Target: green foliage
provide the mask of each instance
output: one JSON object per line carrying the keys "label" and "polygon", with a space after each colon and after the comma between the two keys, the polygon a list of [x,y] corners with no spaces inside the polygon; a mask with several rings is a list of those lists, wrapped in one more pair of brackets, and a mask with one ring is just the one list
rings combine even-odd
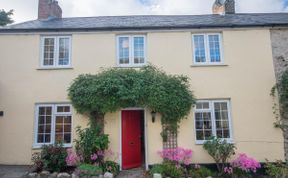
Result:
{"label": "green foliage", "polygon": [[218,171],[222,173],[224,169],[225,165],[230,157],[235,154],[235,149],[236,149],[235,145],[227,143],[226,140],[220,139],[221,138],[212,137],[212,138],[204,143],[203,147],[209,154],[214,160],[216,163]]}
{"label": "green foliage", "polygon": [[11,10],[7,12],[6,11],[2,9],[2,11],[0,8],[0,26],[4,26],[8,24],[10,24],[14,22],[11,17],[13,14],[13,10]]}
{"label": "green foliage", "polygon": [[288,167],[287,163],[283,163],[281,160],[277,161],[275,162],[277,163],[271,163],[267,161],[269,160],[266,160],[266,162],[265,166],[267,175],[271,176],[269,177],[280,178],[287,178],[288,176]]}
{"label": "green foliage", "polygon": [[79,165],[76,171],[75,171],[78,176],[82,178],[89,178],[93,176],[97,176],[101,174],[102,174],[102,170],[101,167],[89,164],[83,164]]}
{"label": "green foliage", "polygon": [[38,156],[38,161],[40,161],[41,161],[43,165],[43,169],[48,171],[55,172],[60,172],[66,169],[66,162],[65,160],[67,156],[67,153],[65,148],[60,144],[57,143],[53,145],[44,145],[40,154],[40,160]]}
{"label": "green foliage", "polygon": [[175,166],[176,165],[170,162],[166,162],[166,161],[161,164],[155,165],[154,165],[150,171],[150,175],[153,176],[153,174],[157,173],[162,175],[162,177],[164,177],[179,178],[183,177],[183,170],[180,166],[179,168]]}
{"label": "green foliage", "polygon": [[114,112],[122,108],[131,107],[146,107],[161,114],[161,118],[162,124],[168,125],[169,129],[176,131],[178,124],[190,111],[192,106],[195,102],[194,96],[193,95],[189,88],[189,82],[187,77],[175,75],[169,75],[162,71],[152,66],[146,66],[139,70],[133,69],[112,68],[103,71],[95,75],[87,74],[78,76],[71,85],[68,90],[69,94],[68,95],[71,100],[73,105],[79,113],[88,115],[92,118],[95,118],[93,113],[102,114],[109,112]]}
{"label": "green foliage", "polygon": [[[288,70],[286,70],[282,75],[280,80],[278,82],[271,90],[271,96],[273,96],[275,100],[276,96],[277,91],[278,92],[279,100],[279,106],[278,106],[276,101],[274,101],[273,109],[276,117],[276,122],[274,123],[275,127],[277,127],[283,129],[288,127],[287,123],[283,122],[283,119],[286,120],[288,119]],[[280,111],[281,117],[280,117],[278,113],[279,113]]]}
{"label": "green foliage", "polygon": [[109,172],[113,174],[114,176],[118,175],[120,171],[120,167],[119,164],[113,161],[105,161],[102,165],[103,172]]}
{"label": "green foliage", "polygon": [[75,147],[78,155],[81,155],[85,163],[92,163],[91,159],[91,155],[95,153],[97,153],[97,151],[102,151],[107,149],[109,144],[109,140],[108,135],[102,133],[99,127],[95,126],[97,127],[93,127],[82,129],[79,127],[76,128],[76,132],[78,136],[78,139],[74,141],[76,143]]}
{"label": "green foliage", "polygon": [[154,174],[163,174],[164,170],[164,168],[162,164],[155,164],[157,165],[153,165],[152,170],[151,168],[149,172],[151,176],[152,178]]}
{"label": "green foliage", "polygon": [[214,173],[209,169],[205,167],[199,167],[201,168],[193,169],[189,170],[189,177],[194,178],[205,178],[211,176],[209,177],[214,177],[215,175],[215,173]]}
{"label": "green foliage", "polygon": [[249,172],[247,172],[241,169],[237,168],[233,168],[233,171],[232,178],[252,178],[253,177],[251,173]]}

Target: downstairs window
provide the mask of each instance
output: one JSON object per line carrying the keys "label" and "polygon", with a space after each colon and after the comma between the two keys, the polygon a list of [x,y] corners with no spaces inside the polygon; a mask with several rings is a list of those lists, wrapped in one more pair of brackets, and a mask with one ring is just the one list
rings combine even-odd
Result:
{"label": "downstairs window", "polygon": [[196,144],[202,144],[211,137],[215,136],[219,138],[225,139],[229,142],[232,142],[231,121],[229,104],[229,100],[203,100],[201,101],[197,101],[194,111],[195,126]]}
{"label": "downstairs window", "polygon": [[72,133],[71,135],[72,127],[72,118],[71,105],[67,104],[40,104],[36,106],[35,130],[35,136],[34,147],[40,147],[45,144],[52,144],[61,142],[64,146],[69,147],[71,146],[72,140]]}

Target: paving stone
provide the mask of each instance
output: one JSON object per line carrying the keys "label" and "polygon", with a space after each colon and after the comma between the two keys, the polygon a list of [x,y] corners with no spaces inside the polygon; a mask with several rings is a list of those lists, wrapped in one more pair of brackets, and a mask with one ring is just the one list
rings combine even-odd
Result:
{"label": "paving stone", "polygon": [[28,172],[30,167],[28,166],[14,166],[0,165],[0,177],[3,178],[20,178],[24,177],[24,175]]}
{"label": "paving stone", "polygon": [[125,170],[121,171],[119,175],[118,174],[117,178],[142,178],[146,177],[144,175],[145,172],[144,169],[140,168],[135,168],[137,169]]}

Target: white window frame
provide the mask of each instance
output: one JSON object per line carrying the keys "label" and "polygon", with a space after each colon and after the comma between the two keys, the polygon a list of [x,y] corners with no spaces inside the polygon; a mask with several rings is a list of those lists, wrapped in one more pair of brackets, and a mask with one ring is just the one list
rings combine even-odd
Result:
{"label": "white window frame", "polygon": [[[48,145],[56,143],[55,142],[55,136],[56,116],[71,115],[71,143],[67,143],[62,145],[65,147],[72,147],[73,137],[73,118],[72,109],[73,109],[71,104],[36,104],[35,108],[34,131],[34,137],[33,148],[40,148],[44,145]],[[51,127],[51,135],[50,142],[48,143],[39,143],[37,142],[38,138],[38,133],[39,109],[41,107],[52,107]],[[60,106],[69,106],[70,108],[70,112],[66,112],[60,113],[57,112],[57,107],[59,107]]]}
{"label": "white window frame", "polygon": [[[41,36],[41,48],[40,56],[41,54],[40,61],[40,68],[43,69],[63,68],[71,68],[71,62],[72,44],[72,37],[68,35],[66,36],[62,35],[64,36]],[[69,60],[67,65],[59,65],[59,39],[62,38],[68,38],[69,40]],[[54,58],[53,65],[44,65],[44,45],[45,39],[49,39],[47,38],[54,38]]]}
{"label": "white window frame", "polygon": [[[146,65],[147,63],[147,57],[146,52],[147,54],[146,41],[146,35],[117,35],[116,45],[117,53],[117,57],[116,62],[118,67],[141,67]],[[135,64],[134,61],[134,37],[143,37],[144,39],[144,63],[139,64]],[[129,39],[129,64],[120,64],[120,60],[119,51],[120,53],[119,44],[119,39],[122,37],[128,37]]]}
{"label": "white window frame", "polygon": [[[193,54],[193,65],[223,65],[224,63],[223,46],[222,34],[220,33],[194,33],[196,34],[192,34],[192,38]],[[220,62],[211,62],[210,52],[209,41],[209,35],[217,35],[219,36],[219,40],[220,56]],[[196,51],[194,43],[194,37],[198,35],[203,35],[204,37],[205,54],[205,58],[206,56],[205,62],[196,62],[196,58],[195,51]]]}
{"label": "white window frame", "polygon": [[227,103],[228,116],[229,128],[229,134],[230,138],[224,138],[221,140],[225,140],[229,143],[233,143],[233,133],[232,126],[231,109],[230,100],[226,99],[228,100],[197,100],[197,103],[205,102],[207,103],[208,101],[209,105],[209,109],[196,109],[196,105],[194,106],[193,111],[194,127],[195,139],[195,143],[198,144],[203,144],[208,140],[197,140],[196,129],[196,119],[195,114],[197,111],[204,112],[209,112],[211,113],[212,131],[212,135],[215,136],[216,136],[216,121],[215,116],[214,103],[224,102]]}

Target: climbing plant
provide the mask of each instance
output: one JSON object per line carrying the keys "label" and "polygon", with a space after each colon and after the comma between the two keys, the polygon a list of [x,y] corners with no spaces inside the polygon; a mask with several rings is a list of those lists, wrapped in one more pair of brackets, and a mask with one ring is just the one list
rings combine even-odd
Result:
{"label": "climbing plant", "polygon": [[78,76],[71,85],[68,90],[68,95],[71,100],[74,107],[79,113],[88,115],[90,118],[92,123],[103,126],[103,119],[106,112],[114,112],[122,108],[131,107],[143,107],[148,108],[152,111],[157,112],[161,114],[161,122],[169,127],[170,131],[177,131],[179,122],[190,112],[192,105],[196,102],[192,92],[189,88],[189,82],[188,77],[180,75],[169,75],[154,66],[149,65],[138,70],[136,69],[132,69],[112,68],[106,69],[95,75],[85,74]]}
{"label": "climbing plant", "polygon": [[[283,129],[288,127],[287,122],[286,124],[285,120],[288,120],[288,70],[285,70],[280,79],[272,89],[271,92],[271,96],[273,96],[274,100],[273,110],[276,117],[276,122],[274,123],[275,127],[277,127]],[[277,94],[275,93],[278,93],[279,101],[279,106],[276,101]]]}

